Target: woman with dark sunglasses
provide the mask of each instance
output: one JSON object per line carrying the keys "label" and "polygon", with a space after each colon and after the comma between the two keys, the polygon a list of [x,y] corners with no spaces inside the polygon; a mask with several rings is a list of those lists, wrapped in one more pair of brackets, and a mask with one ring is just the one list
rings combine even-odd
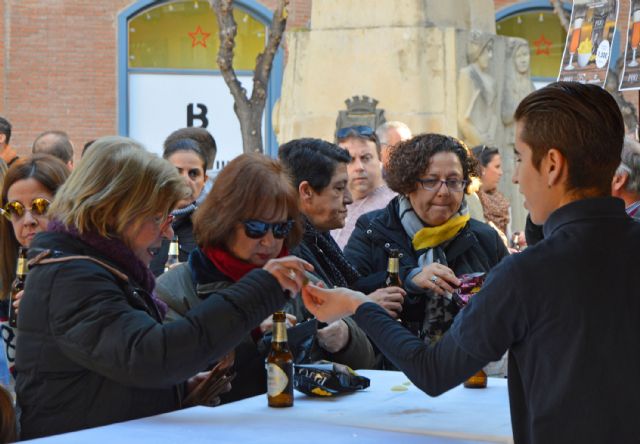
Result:
{"label": "woman with dark sunglasses", "polygon": [[[259,154],[243,154],[234,159],[220,172],[212,189],[194,215],[194,232],[198,247],[192,251],[187,262],[182,263],[158,277],[158,296],[170,306],[166,321],[170,323],[183,317],[190,307],[194,307],[211,297],[216,290],[227,287],[242,292],[241,279],[252,270],[262,268],[272,260],[288,255],[291,248],[299,242],[302,232],[296,194],[285,171],[279,162]],[[265,336],[271,331],[272,321],[270,315],[258,326],[235,348],[235,361],[233,371],[237,372],[231,391],[221,396],[222,402],[228,402],[263,393],[267,390],[264,362],[269,349]],[[295,337],[300,333],[306,342],[314,342],[315,325],[303,323],[290,329],[289,336],[294,353],[297,349]],[[295,311],[302,307],[302,303],[293,301],[284,309],[292,314],[287,315],[290,324],[305,320]],[[319,359],[327,356],[314,356]]]}
{"label": "woman with dark sunglasses", "polygon": [[[21,158],[15,161],[8,170],[3,180],[0,213],[0,238],[2,254],[0,254],[0,280],[1,284],[0,303],[0,331],[2,335],[4,349],[0,353],[6,353],[10,369],[12,370],[15,357],[15,331],[9,326],[7,321],[10,289],[15,278],[18,250],[20,246],[28,248],[36,234],[46,230],[48,222],[47,210],[57,190],[68,177],[69,172],[63,162],[52,156],[44,154],[36,154],[31,157]],[[13,301],[16,309],[22,293],[21,291]]]}

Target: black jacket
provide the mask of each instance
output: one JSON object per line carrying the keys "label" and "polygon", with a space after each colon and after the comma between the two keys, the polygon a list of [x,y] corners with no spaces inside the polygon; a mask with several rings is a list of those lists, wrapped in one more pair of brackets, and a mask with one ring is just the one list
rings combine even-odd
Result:
{"label": "black jacket", "polygon": [[[247,333],[269,315],[284,305],[287,299],[276,279],[264,270],[256,270],[249,273],[232,288],[217,292],[187,314],[183,320],[163,325],[149,296],[130,278],[118,276],[103,266],[85,259],[37,265],[29,271],[20,311],[16,366],[18,373],[16,387],[23,439],[60,433],[158,414],[180,408],[184,382],[209,364],[234,348]],[[53,256],[87,255],[109,263],[98,251],[63,233],[42,233],[35,238],[30,249],[30,256],[45,249],[53,249]]]}
{"label": "black jacket", "polygon": [[[390,249],[398,249],[400,257],[400,278],[403,283],[408,273],[418,265],[419,254],[413,248],[410,237],[405,232],[398,215],[398,199],[396,196],[385,208],[364,214],[358,220],[344,251],[346,257],[358,270],[364,278],[358,282],[359,289],[369,292],[384,286]],[[509,253],[497,232],[489,226],[471,218],[468,223],[458,235],[443,248],[447,261],[447,266],[458,275],[475,272],[488,271]],[[424,301],[424,294],[417,295],[408,293],[403,310],[403,316],[419,317],[423,315],[419,301]]]}

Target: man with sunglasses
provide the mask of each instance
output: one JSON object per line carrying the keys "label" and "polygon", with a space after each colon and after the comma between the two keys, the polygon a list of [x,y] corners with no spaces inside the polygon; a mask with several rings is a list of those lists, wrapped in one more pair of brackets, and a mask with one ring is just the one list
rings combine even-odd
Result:
{"label": "man with sunglasses", "polygon": [[332,230],[331,234],[341,249],[345,247],[359,217],[365,213],[384,208],[396,194],[388,188],[382,177],[381,146],[374,130],[367,126],[354,126],[339,129],[336,134],[337,144],[348,152],[352,159],[347,166],[348,185],[353,201],[348,207],[348,211],[343,228]]}

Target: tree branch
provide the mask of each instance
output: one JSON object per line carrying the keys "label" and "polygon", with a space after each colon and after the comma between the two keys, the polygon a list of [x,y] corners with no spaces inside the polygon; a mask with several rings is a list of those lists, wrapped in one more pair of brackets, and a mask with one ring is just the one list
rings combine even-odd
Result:
{"label": "tree branch", "polygon": [[233,0],[210,0],[211,5],[216,14],[219,30],[219,35],[220,45],[217,57],[217,63],[223,78],[228,86],[235,102],[235,106],[240,107],[246,107],[250,105],[246,95],[246,91],[242,86],[233,68],[233,62],[235,43],[235,38],[237,34],[237,25],[233,16]]}
{"label": "tree branch", "polygon": [[286,26],[288,14],[287,7],[290,0],[280,0],[274,12],[272,21],[269,28],[267,44],[264,51],[257,56],[256,65],[253,81],[253,87],[251,101],[257,100],[262,101],[266,100],[267,85],[275,56],[282,39]]}
{"label": "tree branch", "polygon": [[568,33],[570,24],[561,2],[561,0],[549,0],[553,7],[554,12],[558,17],[562,26]]}

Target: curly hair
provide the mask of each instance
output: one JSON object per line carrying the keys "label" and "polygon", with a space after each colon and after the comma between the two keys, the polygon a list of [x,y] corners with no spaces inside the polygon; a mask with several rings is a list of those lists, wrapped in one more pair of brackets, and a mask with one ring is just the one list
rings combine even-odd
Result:
{"label": "curly hair", "polygon": [[417,189],[418,181],[428,168],[432,157],[436,154],[442,152],[451,152],[457,155],[462,166],[464,179],[469,184],[477,166],[477,162],[470,152],[468,147],[460,139],[440,134],[420,134],[395,146],[391,151],[388,164],[385,169],[387,184],[393,191],[406,196]]}

